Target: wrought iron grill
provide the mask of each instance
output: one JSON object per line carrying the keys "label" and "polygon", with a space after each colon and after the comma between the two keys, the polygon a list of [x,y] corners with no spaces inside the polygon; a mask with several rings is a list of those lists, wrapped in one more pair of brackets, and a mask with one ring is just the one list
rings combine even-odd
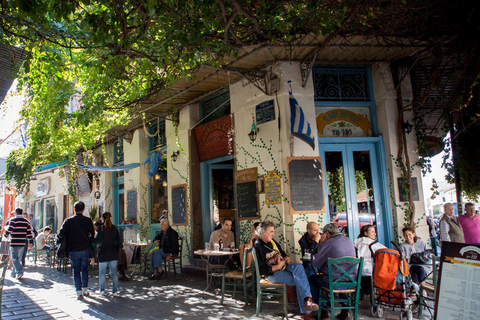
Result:
{"label": "wrought iron grill", "polygon": [[358,102],[369,102],[371,99],[368,86],[368,77],[366,67],[318,67],[313,70],[313,76],[315,95],[315,101],[335,101]]}

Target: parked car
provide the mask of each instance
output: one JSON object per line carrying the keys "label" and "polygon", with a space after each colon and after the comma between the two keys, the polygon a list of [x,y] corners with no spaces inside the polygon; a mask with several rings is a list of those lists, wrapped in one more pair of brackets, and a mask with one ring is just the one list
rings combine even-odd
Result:
{"label": "parked car", "polygon": [[[360,214],[358,215],[359,225],[360,228],[364,226],[365,225],[369,224],[373,225],[375,222],[375,218],[374,214],[363,213],[365,214]],[[338,212],[333,220],[333,223],[339,227],[339,229],[343,229],[347,227],[347,223],[346,212]]]}

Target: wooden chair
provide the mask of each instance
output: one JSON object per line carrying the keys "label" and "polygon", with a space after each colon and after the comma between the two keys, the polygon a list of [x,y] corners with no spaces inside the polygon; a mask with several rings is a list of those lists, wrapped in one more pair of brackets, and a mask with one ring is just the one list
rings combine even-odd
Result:
{"label": "wooden chair", "polygon": [[433,316],[434,308],[426,302],[435,302],[436,293],[437,287],[438,269],[437,265],[441,258],[435,255],[432,259],[432,271],[431,273],[432,277],[428,276],[426,280],[422,282],[420,286],[419,308],[419,312],[418,316],[421,320],[424,306],[429,312],[432,318]]}
{"label": "wooden chair", "polygon": [[[353,310],[354,314],[353,319],[358,319],[358,304],[360,293],[361,276],[363,267],[363,258],[344,257],[335,259],[329,258],[327,263],[328,265],[328,287],[320,287],[319,298],[319,307],[323,310],[328,311],[328,304],[330,304],[330,308],[332,320],[335,320],[335,310],[340,309]],[[334,280],[333,279],[332,274],[333,270],[337,270],[341,272],[341,276]],[[350,276],[349,273],[357,267],[357,275],[354,277]],[[347,294],[347,298],[336,298],[334,297],[339,294]],[[347,271],[343,270],[341,266],[347,264],[350,266]],[[335,306],[335,303],[343,303],[347,303],[347,306]],[[319,320],[322,312],[318,312],[318,318]],[[326,302],[326,307],[321,305]]]}
{"label": "wooden chair", "polygon": [[[255,271],[255,283],[257,290],[257,295],[256,314],[258,317],[261,309],[262,300],[265,298],[276,297],[282,297],[284,313],[287,320],[288,318],[288,308],[287,289],[287,285],[284,283],[279,283],[275,284],[269,283],[266,279],[262,279],[260,273],[256,254],[253,248],[253,264]],[[277,291],[281,289],[281,292]]]}
{"label": "wooden chair", "polygon": [[[225,286],[229,286],[233,287],[233,298],[235,298],[236,288],[241,286],[243,289],[243,293],[245,304],[248,304],[247,288],[251,287],[252,293],[252,297],[254,297],[254,280],[255,278],[252,271],[253,267],[253,262],[251,266],[246,266],[247,257],[248,253],[251,253],[253,249],[251,248],[245,248],[244,253],[242,271],[238,270],[227,272],[222,275],[222,297],[220,303],[223,304],[224,297],[225,293]],[[247,279],[251,279],[250,285],[247,285]]]}
{"label": "wooden chair", "polygon": [[[178,266],[180,269],[180,274],[183,275],[182,253],[183,241],[183,237],[180,236],[178,237],[179,241],[179,252],[177,256],[172,256],[170,261],[166,263],[166,260],[163,260],[164,267],[166,274],[167,275],[173,265],[173,270],[175,277],[176,275]],[[177,262],[178,260],[178,264],[177,266]]]}

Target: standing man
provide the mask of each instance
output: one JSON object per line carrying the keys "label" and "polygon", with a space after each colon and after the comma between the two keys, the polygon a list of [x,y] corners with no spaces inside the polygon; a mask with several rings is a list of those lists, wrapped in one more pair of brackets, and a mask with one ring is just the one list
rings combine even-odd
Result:
{"label": "standing man", "polygon": [[430,216],[431,215],[427,215],[426,218],[428,227],[429,227],[430,240],[431,244],[432,247],[436,256],[438,256],[437,243],[437,235],[435,222],[433,220]]}
{"label": "standing man", "polygon": [[440,221],[440,237],[441,243],[446,242],[452,242],[465,243],[465,241],[463,229],[454,214],[454,207],[452,203],[446,203],[444,206],[445,213]]}
{"label": "standing man", "polygon": [[[307,232],[302,236],[298,242],[301,248],[302,253],[302,257],[305,257],[305,252],[307,249],[310,254],[319,244],[321,236],[319,232],[319,227],[317,223],[313,222],[309,222],[307,225]],[[303,261],[303,265],[305,269],[305,273],[307,274],[307,278],[314,274],[316,274],[316,270],[311,265],[311,261]]]}
{"label": "standing man", "polygon": [[167,219],[160,218],[160,224],[161,232],[154,238],[153,242],[156,247],[152,250],[151,255],[151,268],[154,272],[150,278],[152,280],[159,280],[160,278],[165,272],[163,269],[163,260],[169,262],[173,256],[178,256],[179,251],[178,234],[175,230],[171,228]]}
{"label": "standing man", "polygon": [[60,243],[66,236],[67,250],[70,259],[73,272],[73,278],[78,300],[83,300],[84,296],[90,295],[87,289],[88,285],[88,263],[92,253],[93,254],[91,240],[94,234],[94,230],[92,221],[90,218],[83,215],[85,208],[85,204],[80,201],[74,203],[75,215],[65,220],[56,239]]}
{"label": "standing man", "polygon": [[480,243],[480,218],[475,213],[474,204],[469,202],[465,206],[465,214],[458,218],[459,222],[463,229],[464,233],[465,243],[470,244],[476,243]]}
{"label": "standing man", "polygon": [[33,248],[33,237],[29,221],[24,218],[22,214],[23,212],[22,208],[15,208],[16,217],[10,219],[9,222],[8,227],[5,233],[6,236],[10,236],[11,243],[10,250],[10,254],[13,264],[12,272],[11,274],[12,278],[22,279],[24,273],[23,268],[22,259],[25,246],[28,240],[28,248]]}

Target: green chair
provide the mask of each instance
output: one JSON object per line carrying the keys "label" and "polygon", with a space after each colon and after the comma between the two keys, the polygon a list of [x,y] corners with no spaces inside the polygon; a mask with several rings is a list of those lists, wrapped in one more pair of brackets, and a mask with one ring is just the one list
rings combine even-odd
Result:
{"label": "green chair", "polygon": [[[248,304],[247,288],[251,288],[252,293],[252,297],[254,297],[254,276],[252,271],[253,267],[253,262],[251,266],[246,266],[247,255],[252,252],[253,248],[246,248],[244,251],[244,262],[242,267],[242,271],[238,270],[227,272],[222,275],[222,293],[221,304],[223,304],[224,297],[225,291],[225,286],[229,286],[233,287],[233,298],[235,298],[236,288],[239,287],[243,288],[243,293],[245,304]],[[248,278],[252,280],[248,286],[247,282]]]}
{"label": "green chair", "polygon": [[437,288],[438,268],[437,266],[441,258],[435,255],[432,259],[432,271],[431,273],[432,277],[428,276],[426,280],[421,283],[420,288],[419,307],[419,311],[418,318],[422,320],[422,314],[424,306],[428,310],[432,318],[434,312],[433,307],[426,302],[435,302],[436,292]]}
{"label": "green chair", "polygon": [[[9,261],[9,257],[5,255],[6,259],[0,263],[0,319],[1,317],[1,305],[3,290],[4,282],[7,268]],[[5,257],[2,255],[0,255],[1,259],[2,259]]]}
{"label": "green chair", "polygon": [[[335,259],[331,258],[328,259],[328,287],[320,287],[319,298],[319,305],[322,310],[328,311],[328,303],[330,306],[332,320],[335,320],[335,310],[338,309],[354,310],[354,319],[358,319],[358,304],[360,293],[361,276],[363,267],[363,258],[344,257]],[[332,276],[333,269],[341,272],[341,276],[334,280]],[[347,294],[347,298],[343,299],[334,297],[339,294]],[[350,272],[357,268],[357,275],[353,277],[349,275]],[[350,265],[347,271],[343,270],[341,266],[346,264]],[[335,303],[343,303],[347,303],[347,306],[335,306]],[[320,319],[321,313],[320,311],[318,314],[318,319]],[[326,307],[321,305],[326,302]]]}
{"label": "green chair", "polygon": [[[275,284],[269,283],[266,279],[262,279],[260,273],[256,254],[253,248],[253,265],[255,269],[255,282],[257,290],[256,316],[260,316],[259,315],[261,308],[262,301],[265,298],[278,297],[282,297],[285,318],[288,319],[288,308],[287,289],[287,285],[284,283],[279,283]],[[281,292],[278,291],[281,290]]]}

